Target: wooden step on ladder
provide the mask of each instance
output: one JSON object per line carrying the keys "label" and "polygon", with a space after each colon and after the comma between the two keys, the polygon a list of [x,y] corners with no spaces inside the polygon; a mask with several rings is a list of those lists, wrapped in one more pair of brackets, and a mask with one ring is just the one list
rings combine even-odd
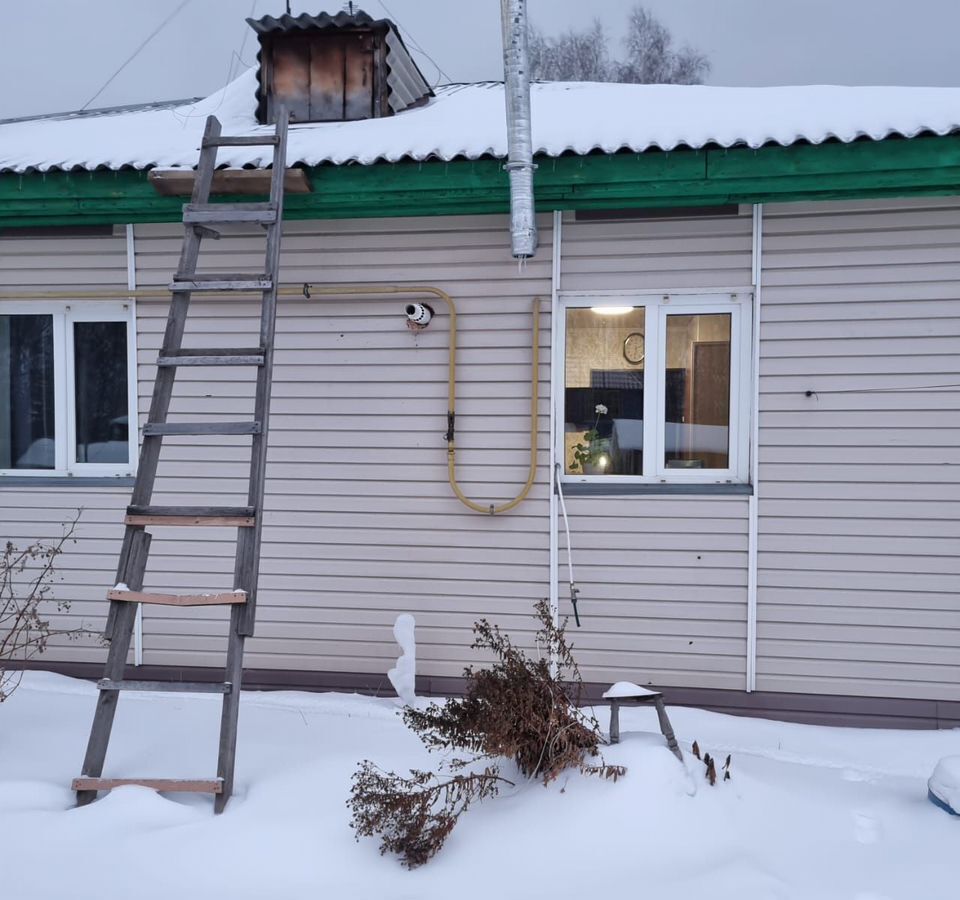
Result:
{"label": "wooden step on ladder", "polygon": [[[191,201],[183,207],[184,238],[178,269],[170,286],[172,298],[147,422],[144,430],[135,485],[125,519],[126,526],[117,572],[117,587],[107,593],[110,605],[105,632],[110,646],[81,776],[72,782],[79,806],[92,802],[100,791],[134,783],[162,791],[208,792],[215,795],[215,812],[223,811],[233,787],[244,640],[254,633],[273,357],[287,136],[287,113],[282,110],[273,135],[250,137],[221,136],[220,122],[212,116],[207,119]],[[223,694],[217,777],[212,779],[102,778],[102,773],[120,692],[125,691],[178,691]],[[231,612],[224,683],[151,682],[123,678],[139,603],[188,606],[230,605]],[[252,443],[247,505],[243,507],[180,507],[151,505],[163,439],[165,435],[250,435]],[[143,583],[151,542],[148,526],[199,527],[237,527],[233,590],[189,595],[143,592]],[[253,420],[240,422],[172,423],[167,421],[177,369],[182,366],[256,366],[257,370]],[[262,295],[259,345],[254,348],[183,349],[182,342],[192,293],[212,291],[254,292]],[[209,203],[219,146],[270,145],[274,147],[270,197],[267,203]],[[265,272],[256,274],[201,274],[196,272],[202,239],[219,237],[214,225],[252,222],[266,228]]]}

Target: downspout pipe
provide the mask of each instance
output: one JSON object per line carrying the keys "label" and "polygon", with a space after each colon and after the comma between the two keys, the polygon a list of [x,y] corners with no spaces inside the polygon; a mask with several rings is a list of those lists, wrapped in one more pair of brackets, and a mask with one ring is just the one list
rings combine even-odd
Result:
{"label": "downspout pipe", "polygon": [[511,250],[514,257],[521,260],[533,257],[537,251],[538,239],[534,205],[534,168],[532,146],[526,0],[501,0],[504,65],[504,89],[506,109],[508,158],[505,168],[509,176],[511,209]]}

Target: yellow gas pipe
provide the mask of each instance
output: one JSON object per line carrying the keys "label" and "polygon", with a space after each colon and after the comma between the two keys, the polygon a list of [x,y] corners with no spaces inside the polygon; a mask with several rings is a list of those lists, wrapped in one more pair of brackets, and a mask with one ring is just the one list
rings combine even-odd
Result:
{"label": "yellow gas pipe", "polygon": [[[540,300],[535,298],[532,305],[532,350],[530,448],[530,460],[527,480],[519,494],[511,500],[498,506],[494,504],[484,506],[469,499],[458,485],[456,475],[454,434],[456,381],[456,329],[457,311],[451,295],[436,287],[427,285],[392,285],[360,283],[330,286],[316,286],[308,283],[296,286],[278,286],[277,296],[298,296],[302,297],[356,295],[377,296],[430,294],[446,303],[450,316],[448,364],[448,422],[447,441],[448,479],[455,496],[465,505],[475,511],[492,515],[503,513],[516,507],[527,497],[535,481],[538,449],[539,322]],[[87,291],[0,291],[0,300],[33,299],[77,300],[132,299],[167,296],[168,291],[163,288]],[[208,292],[205,296],[236,295],[236,291],[226,292]]]}

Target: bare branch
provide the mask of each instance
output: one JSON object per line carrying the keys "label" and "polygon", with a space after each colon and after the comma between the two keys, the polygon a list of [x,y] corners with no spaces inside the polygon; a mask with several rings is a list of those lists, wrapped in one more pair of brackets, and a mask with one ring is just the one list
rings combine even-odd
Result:
{"label": "bare branch", "polygon": [[56,612],[69,610],[69,601],[53,601],[52,590],[56,562],[67,544],[75,541],[74,535],[82,510],[78,510],[72,521],[64,524],[61,536],[51,544],[38,541],[20,550],[8,540],[0,557],[0,702],[8,698],[20,683],[23,670],[21,666],[13,667],[10,663],[22,663],[44,652],[52,636],[76,639],[89,632],[86,628],[59,629],[51,627],[50,621],[42,615],[46,604],[55,603]]}

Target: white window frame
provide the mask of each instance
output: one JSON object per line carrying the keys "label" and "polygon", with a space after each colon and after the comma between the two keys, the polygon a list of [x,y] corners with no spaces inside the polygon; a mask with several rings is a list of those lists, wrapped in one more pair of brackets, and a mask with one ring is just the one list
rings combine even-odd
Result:
{"label": "white window frame", "polygon": [[[560,389],[556,399],[554,444],[563,482],[569,484],[595,484],[612,486],[630,484],[749,484],[749,440],[751,423],[752,345],[752,288],[707,290],[562,292],[558,294],[560,319],[554,363],[558,368]],[[643,475],[591,475],[567,472],[564,435],[566,384],[566,313],[569,308],[645,306],[645,325]],[[665,432],[666,320],[668,315],[689,315],[729,313],[731,317],[731,339],[729,465],[726,469],[693,469],[667,468],[664,459]]]}
{"label": "white window frame", "polygon": [[[0,469],[0,484],[4,478],[34,477],[38,478],[69,477],[126,477],[135,474],[138,452],[136,320],[134,302],[82,301],[0,301],[0,315],[49,315],[53,317],[55,467],[51,469]],[[104,322],[121,321],[127,324],[128,427],[128,459],[122,463],[83,463],[76,460],[76,406],[75,389],[74,324],[78,322]]]}

